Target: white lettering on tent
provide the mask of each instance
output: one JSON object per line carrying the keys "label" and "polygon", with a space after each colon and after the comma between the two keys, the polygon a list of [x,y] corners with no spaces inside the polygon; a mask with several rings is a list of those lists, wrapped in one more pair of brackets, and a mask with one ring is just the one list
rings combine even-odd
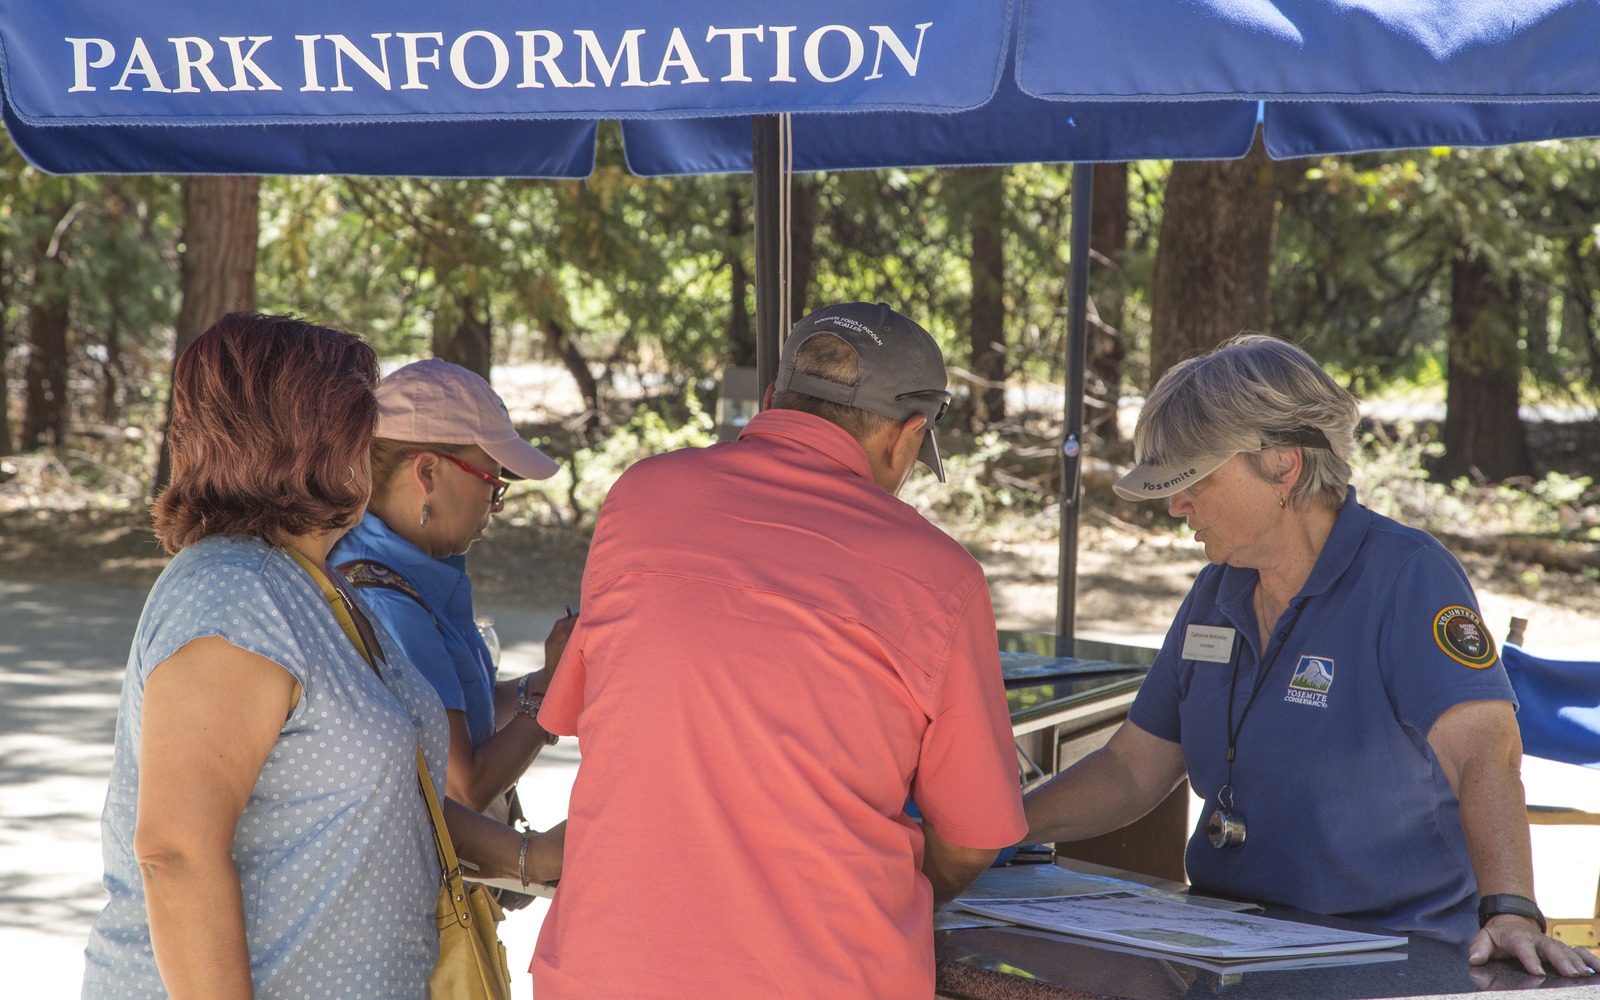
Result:
{"label": "white lettering on tent", "polygon": [[[574,86],[565,76],[555,62],[565,46],[557,32],[541,29],[517,31],[518,36],[522,39],[523,80],[517,85],[519,89],[532,88],[542,88],[546,85],[538,79],[538,68],[542,67],[555,87],[566,88]],[[540,41],[545,42],[545,50],[541,53],[537,47]]]}
{"label": "white lettering on tent", "polygon": [[[837,82],[853,74],[860,66],[864,57],[864,45],[861,36],[848,26],[835,24],[821,26],[810,34],[804,48],[804,60],[808,71],[815,80],[826,83]],[[831,76],[824,72],[821,65],[820,51],[823,39],[833,33],[843,34],[848,44],[849,58],[845,69],[839,73]]]}
{"label": "white lettering on tent", "polygon": [[[450,59],[452,73],[456,79],[466,87],[479,90],[490,89],[498,85],[508,73],[510,68],[509,51],[503,40],[493,33],[475,29],[459,36],[451,46]],[[468,72],[465,50],[468,43],[480,38],[488,41],[494,58],[493,71],[488,81],[480,83],[472,79]]]}
{"label": "white lettering on tent", "polygon": [[[279,91],[283,89],[263,71],[254,61],[255,54],[264,44],[272,40],[272,36],[226,37],[219,39],[229,47],[234,71],[234,83],[228,90],[235,91],[249,91],[256,90]],[[248,52],[242,51],[242,43],[247,40],[252,43]],[[259,84],[253,87],[248,79],[253,75]]]}
{"label": "white lettering on tent", "polygon": [[344,71],[346,57],[385,90],[392,90],[391,85],[386,42],[392,33],[384,32],[370,35],[378,44],[381,65],[370,58],[343,34],[332,34],[324,36],[335,46],[336,85],[332,88],[334,92],[351,92],[355,88],[346,84]]}
{"label": "white lettering on tent", "polygon": [[[73,84],[67,92],[91,92],[97,89],[88,83],[88,70],[105,68],[110,65],[115,58],[115,49],[109,40],[101,38],[81,38],[67,37],[65,39],[73,49]],[[92,45],[98,50],[98,54],[91,60],[88,55],[88,49]]]}
{"label": "white lettering on tent", "polygon": [[864,80],[873,80],[882,78],[881,61],[886,44],[910,77],[915,78],[923,42],[927,28],[931,27],[932,21],[917,24],[918,34],[915,54],[911,53],[891,27],[884,25],[873,25],[869,27],[879,38],[872,71]]}
{"label": "white lettering on tent", "polygon": [[[926,37],[935,22],[920,22],[913,32],[888,25],[825,24],[805,31],[794,25],[707,26],[702,40],[696,28],[673,27],[666,36],[637,28],[606,34],[590,29],[528,29],[514,31],[521,44],[518,52],[510,35],[476,28],[454,36],[440,31],[376,32],[369,35],[294,34],[301,47],[302,92],[435,89],[441,79],[478,92],[504,86],[520,65],[516,88],[635,87],[701,84],[713,81],[699,64],[705,58],[724,84],[795,83],[800,70],[821,84],[918,76]],[[283,91],[274,77],[293,73],[272,57],[271,35],[172,36],[165,39],[173,48],[158,61],[142,36],[125,41],[86,36],[64,38],[71,50],[70,93],[94,92],[115,74],[121,74],[111,90],[173,93]],[[387,42],[400,39],[402,64],[397,85]],[[865,63],[867,33],[875,38],[874,59]],[[333,83],[325,85],[320,76],[331,60]],[[654,78],[642,74],[645,61],[655,62]]]}
{"label": "white lettering on tent", "polygon": [[767,26],[773,35],[777,51],[776,54],[774,74],[769,78],[769,82],[798,82],[791,72],[791,36],[797,30],[797,26]]}
{"label": "white lettering on tent", "polygon": [[216,51],[205,38],[189,36],[168,38],[176,49],[178,86],[172,92],[179,93],[198,93],[201,89],[193,84],[193,75],[198,72],[211,92],[219,92],[227,89],[209,67]]}
{"label": "white lettering on tent", "polygon": [[626,57],[629,72],[620,86],[648,86],[641,77],[638,44],[639,39],[644,33],[644,29],[627,29],[614,57],[609,62],[595,32],[588,29],[578,29],[573,32],[582,40],[583,46],[580,77],[575,87],[595,87],[588,74],[591,56],[606,86],[612,86],[614,76]]}
{"label": "white lettering on tent", "polygon": [[762,42],[764,33],[762,27],[720,29],[713,26],[708,28],[706,39],[708,43],[715,41],[718,37],[726,36],[729,40],[729,73],[720,78],[722,82],[752,82],[752,78],[745,73],[745,41],[752,36],[757,42]]}
{"label": "white lettering on tent", "polygon": [[[420,71],[423,64],[431,65],[435,71],[440,69],[440,51],[443,46],[443,34],[438,32],[401,32],[396,35],[402,42],[406,76],[406,82],[402,84],[401,89],[414,90],[426,90],[429,86],[420,80]],[[435,47],[430,53],[422,54],[418,43],[425,40],[432,42]]]}
{"label": "white lettering on tent", "polygon": [[295,35],[296,39],[301,43],[302,48],[304,83],[300,88],[301,92],[322,92],[327,90],[320,83],[316,62],[315,49],[315,43],[323,37],[320,35]]}
{"label": "white lettering on tent", "polygon": [[682,70],[684,74],[680,84],[705,83],[711,82],[700,71],[681,28],[675,27],[660,64],[656,78],[651,82],[651,86],[663,86],[672,84],[667,78],[668,68],[677,68]]}
{"label": "white lettering on tent", "polygon": [[136,36],[122,75],[118,84],[109,89],[116,90],[133,90],[127,81],[131,75],[143,75],[147,82],[143,90],[170,93],[171,89],[163,81],[143,38]]}

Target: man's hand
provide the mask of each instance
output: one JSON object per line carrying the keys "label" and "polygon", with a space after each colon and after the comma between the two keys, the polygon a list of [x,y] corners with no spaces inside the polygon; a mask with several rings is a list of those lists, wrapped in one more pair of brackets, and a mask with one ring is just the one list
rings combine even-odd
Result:
{"label": "man's hand", "polygon": [[1549,969],[1565,977],[1589,976],[1600,970],[1600,959],[1586,949],[1570,947],[1540,932],[1538,925],[1531,919],[1513,914],[1500,914],[1492,917],[1474,937],[1469,946],[1469,965],[1480,966],[1492,959],[1515,959],[1533,976],[1546,975],[1546,962]]}

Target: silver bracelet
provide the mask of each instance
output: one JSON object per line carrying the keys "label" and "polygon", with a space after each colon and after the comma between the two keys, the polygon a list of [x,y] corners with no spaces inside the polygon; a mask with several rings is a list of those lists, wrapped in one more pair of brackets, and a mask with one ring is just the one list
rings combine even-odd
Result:
{"label": "silver bracelet", "polygon": [[[519,693],[519,703],[516,711],[517,715],[525,715],[537,725],[539,725],[537,717],[544,698],[544,694],[536,694],[528,696],[523,688]],[[546,731],[543,743],[547,746],[554,746],[559,740],[559,735]]]}
{"label": "silver bracelet", "polygon": [[521,884],[525,889],[529,886],[529,882],[526,872],[526,857],[529,845],[529,837],[523,834],[518,859],[518,871]]}

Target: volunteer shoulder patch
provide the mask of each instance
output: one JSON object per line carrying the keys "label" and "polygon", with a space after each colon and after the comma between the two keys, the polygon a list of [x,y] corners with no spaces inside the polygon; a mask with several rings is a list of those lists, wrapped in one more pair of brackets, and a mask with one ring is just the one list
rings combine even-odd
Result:
{"label": "volunteer shoulder patch", "polygon": [[1497,654],[1492,637],[1477,613],[1463,606],[1449,606],[1436,613],[1433,624],[1434,636],[1439,647],[1454,660],[1474,669],[1484,669],[1496,662]]}

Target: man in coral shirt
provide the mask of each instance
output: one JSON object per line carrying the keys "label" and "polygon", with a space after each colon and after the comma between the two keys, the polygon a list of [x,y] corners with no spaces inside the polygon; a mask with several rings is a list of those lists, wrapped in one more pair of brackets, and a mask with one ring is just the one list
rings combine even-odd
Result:
{"label": "man in coral shirt", "polygon": [[[932,427],[950,399],[941,354],[927,331],[884,305],[853,303],[813,312],[789,336],[765,410],[732,442],[645,459],[627,470],[601,512],[585,573],[581,617],[538,719],[549,732],[578,735],[584,754],[572,794],[562,882],[540,936],[532,967],[537,998],[840,997],[927,999],[934,990],[931,909],[963,888],[1026,831],[986,579],[971,555],[895,497],[919,459],[944,479]],[[918,802],[921,826],[903,811],[909,795]]]}

